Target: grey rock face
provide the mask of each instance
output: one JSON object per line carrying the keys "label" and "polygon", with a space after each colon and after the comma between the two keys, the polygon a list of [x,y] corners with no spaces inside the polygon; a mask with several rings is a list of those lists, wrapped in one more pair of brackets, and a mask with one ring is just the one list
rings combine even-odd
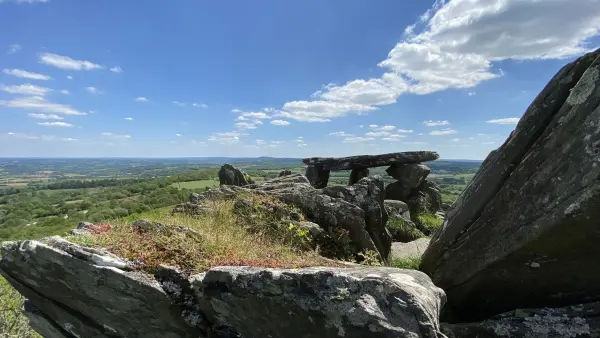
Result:
{"label": "grey rock face", "polygon": [[414,190],[403,185],[398,181],[390,183],[386,187],[386,191],[385,196],[386,200],[407,201],[411,195]]}
{"label": "grey rock face", "polygon": [[501,147],[488,156],[473,180],[449,211],[442,227],[434,236],[424,256],[421,268],[428,273],[436,284],[447,291],[449,312],[462,315],[463,320],[478,320],[510,309],[548,306],[557,307],[600,299],[600,263],[598,247],[600,236],[598,229],[600,191],[600,50],[587,54],[562,68],[530,105],[514,131]]}
{"label": "grey rock face", "polygon": [[444,302],[444,292],[432,284],[426,275],[418,271],[387,268],[314,268],[291,270],[278,270],[243,267],[219,267],[199,276],[191,277],[192,284],[205,314],[214,325],[228,327],[243,337],[312,337],[316,338],[341,337],[355,338],[364,337],[443,337],[437,322],[439,311]]}
{"label": "grey rock face", "polygon": [[309,166],[321,166],[321,170],[347,170],[385,166],[389,166],[393,164],[397,164],[418,163],[436,160],[440,157],[436,152],[426,151],[417,151],[415,152],[402,152],[377,155],[364,155],[347,157],[333,158],[321,158],[317,157],[304,159],[303,162]]}
{"label": "grey rock face", "polygon": [[352,185],[356,183],[362,179],[362,178],[370,176],[369,175],[369,169],[365,168],[360,168],[362,169],[353,169],[351,172],[348,185]]}
{"label": "grey rock face", "polygon": [[[0,270],[3,276],[43,314],[42,318],[53,323],[58,332],[68,332],[67,337],[156,337],[158,332],[163,337],[177,337],[200,336],[201,332],[198,328],[187,324],[178,309],[171,305],[172,301],[163,290],[158,282],[149,276],[136,272],[129,272],[126,264],[120,259],[94,249],[82,247],[65,241],[58,237],[52,237],[44,243],[36,241],[6,242],[2,245],[2,257],[0,261]],[[40,318],[37,323],[44,323]]]}
{"label": "grey rock face", "polygon": [[312,186],[318,189],[326,187],[329,179],[330,170],[324,169],[322,165],[309,165],[306,169],[306,176]]}
{"label": "grey rock face", "polygon": [[394,164],[389,167],[386,171],[388,175],[396,179],[404,187],[408,189],[413,189],[418,187],[429,174],[431,172],[430,168],[425,165],[421,164],[411,163],[413,164]]}
{"label": "grey rock face", "polygon": [[224,164],[219,171],[218,176],[219,176],[220,184],[221,185],[243,186],[254,183],[248,174],[246,174],[243,170],[236,168],[230,164]]}
{"label": "grey rock face", "polygon": [[371,267],[333,268],[321,267],[285,270],[244,267],[218,267],[190,278],[173,268],[161,267],[154,276],[99,263],[109,261],[112,257],[97,258],[89,260],[76,256],[77,251],[91,253],[95,250],[70,243],[57,236],[43,241],[8,242],[3,244],[0,266],[3,276],[29,300],[25,305],[25,311],[35,329],[46,337],[59,338],[86,337],[242,337],[246,338],[279,337],[299,338],[314,337],[443,337],[438,320],[439,312],[445,301],[444,292],[435,286],[426,275],[418,271]]}
{"label": "grey rock face", "polygon": [[450,338],[501,338],[505,337],[552,338],[575,337],[600,337],[600,303],[581,304],[560,308],[524,309],[519,309],[502,314],[490,319],[479,322],[452,324],[441,323],[442,331]]}
{"label": "grey rock face", "polygon": [[384,200],[384,206],[389,216],[391,216],[400,217],[405,219],[410,220],[410,213],[409,208],[407,204],[401,201],[397,200]]}

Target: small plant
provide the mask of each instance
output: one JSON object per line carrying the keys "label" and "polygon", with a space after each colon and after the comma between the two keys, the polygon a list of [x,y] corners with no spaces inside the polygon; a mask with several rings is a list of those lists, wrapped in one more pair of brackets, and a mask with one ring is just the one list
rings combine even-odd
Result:
{"label": "small plant", "polygon": [[426,235],[429,236],[435,232],[436,230],[440,228],[443,222],[443,219],[434,214],[430,213],[422,213],[418,214],[411,215],[412,220],[416,225],[418,229]]}
{"label": "small plant", "polygon": [[364,250],[364,251],[357,254],[360,258],[360,265],[376,266],[380,266],[382,265],[379,259],[379,257],[378,253],[372,250]]}
{"label": "small plant", "polygon": [[29,338],[40,338],[42,337],[30,328],[28,319],[22,312],[22,306],[24,298],[9,284],[7,280],[0,276],[0,337]]}
{"label": "small plant", "polygon": [[387,227],[394,241],[404,242],[408,242],[413,241],[419,238],[425,237],[425,235],[420,231],[412,224],[400,217],[391,216],[388,220]]}

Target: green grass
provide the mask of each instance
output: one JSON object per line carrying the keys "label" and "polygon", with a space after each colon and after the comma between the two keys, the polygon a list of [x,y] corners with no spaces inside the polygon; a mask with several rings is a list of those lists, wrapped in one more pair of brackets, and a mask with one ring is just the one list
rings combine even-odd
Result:
{"label": "green grass", "polygon": [[388,220],[387,227],[394,241],[409,242],[426,236],[422,232],[407,223],[403,218],[391,216]]}
{"label": "green grass", "polygon": [[439,229],[444,220],[434,214],[428,213],[423,213],[421,214],[411,214],[412,221],[416,223],[418,228],[422,230],[426,235],[429,235],[438,229]]}
{"label": "green grass", "polygon": [[28,319],[22,312],[22,304],[24,299],[0,274],[0,337],[29,338],[40,338],[42,337],[30,328]]}
{"label": "green grass", "polygon": [[419,266],[421,262],[421,258],[405,258],[403,259],[392,259],[391,263],[389,264],[393,267],[403,269],[408,269],[419,270]]}
{"label": "green grass", "polygon": [[219,185],[219,181],[217,180],[197,180],[199,181],[179,182],[173,183],[172,186],[179,189],[203,189],[207,187],[211,188],[214,187],[218,187]]}

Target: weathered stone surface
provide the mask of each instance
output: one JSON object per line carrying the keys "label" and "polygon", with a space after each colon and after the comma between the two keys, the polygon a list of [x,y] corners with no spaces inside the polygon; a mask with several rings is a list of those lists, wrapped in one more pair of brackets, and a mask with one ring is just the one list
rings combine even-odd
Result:
{"label": "weathered stone surface", "polygon": [[436,160],[440,157],[436,152],[426,151],[417,151],[415,152],[405,152],[391,153],[379,155],[363,155],[347,157],[333,158],[318,158],[320,157],[307,158],[302,161],[306,164],[313,167],[320,166],[322,170],[346,170],[384,166],[389,166],[393,164],[397,164],[418,163]]}
{"label": "weathered stone surface", "polygon": [[390,217],[392,216],[399,217],[409,220],[411,219],[410,217],[410,213],[409,208],[407,204],[401,201],[397,200],[384,200],[384,206],[387,212]]}
{"label": "weathered stone surface", "polygon": [[348,185],[352,185],[356,183],[361,179],[369,176],[369,169],[367,168],[362,168],[360,169],[353,169],[350,174],[349,181]]}
{"label": "weathered stone surface", "polygon": [[388,200],[407,201],[412,193],[413,189],[410,188],[403,185],[398,181],[390,183],[386,186],[385,193],[385,198]]}
{"label": "weathered stone surface", "polygon": [[600,302],[582,304],[560,308],[519,309],[508,312],[480,322],[453,324],[441,323],[442,331],[450,338],[518,338],[522,337],[535,338],[594,337],[600,337]]}
{"label": "weathered stone surface", "polygon": [[221,168],[218,173],[220,184],[221,185],[243,186],[254,183],[250,176],[240,169],[236,168],[230,164],[224,164]]}
{"label": "weathered stone surface", "polygon": [[292,174],[291,170],[283,170],[279,173],[279,177],[290,175]]}
{"label": "weathered stone surface", "polygon": [[418,189],[427,195],[426,200],[427,198],[427,202],[426,209],[430,212],[434,213],[440,210],[442,206],[441,195],[441,189],[436,183],[432,181],[424,180],[421,185]]}
{"label": "weathered stone surface", "polygon": [[392,244],[391,255],[392,259],[415,259],[419,258],[423,255],[429,244],[430,240],[429,238],[420,238],[409,243],[393,242]]}
{"label": "weathered stone surface", "polygon": [[63,240],[59,237],[51,237],[42,242],[36,241],[4,242],[1,249],[0,271],[7,280],[37,308],[61,330],[70,333],[69,337],[155,337],[158,332],[163,337],[197,337],[201,335],[201,330],[185,322],[180,310],[176,307],[157,281],[147,275],[127,271],[127,264],[120,259],[94,249],[82,247]]}
{"label": "weathered stone surface", "polygon": [[318,189],[326,187],[329,179],[330,171],[331,170],[325,169],[324,170],[322,165],[309,165],[306,169],[306,176],[312,186]]}
{"label": "weathered stone surface", "polygon": [[48,318],[38,309],[30,301],[26,300],[23,305],[24,305],[24,313],[28,318],[30,327],[34,330],[39,333],[45,338],[69,338],[69,333],[64,331]]}
{"label": "weathered stone surface", "polygon": [[409,164],[394,164],[389,167],[386,171],[388,175],[396,179],[403,186],[409,189],[413,189],[418,187],[429,174],[432,170],[427,166],[422,164],[414,163]]}
{"label": "weathered stone surface", "polygon": [[218,267],[202,275],[192,277],[191,282],[206,316],[216,326],[228,328],[243,337],[317,337],[322,338],[345,337],[349,338],[410,337],[442,337],[437,319],[444,302],[444,292],[432,284],[426,275],[418,271],[387,268],[313,268],[289,270],[277,270],[246,267]]}
{"label": "weathered stone surface", "polygon": [[93,228],[93,223],[87,222],[80,222],[75,229],[70,230],[70,234],[72,235],[79,236],[86,236],[91,234],[90,230],[89,230],[92,226]]}
{"label": "weathered stone surface", "polygon": [[421,268],[429,274],[437,285],[445,289],[448,295],[448,308],[452,314],[460,314],[463,320],[477,320],[515,308],[542,307],[557,307],[600,299],[600,233],[598,229],[600,189],[600,64],[600,50],[584,56],[562,68],[537,97],[524,114],[515,130],[500,148],[489,155],[472,181],[448,213],[442,228],[434,236],[424,256]]}

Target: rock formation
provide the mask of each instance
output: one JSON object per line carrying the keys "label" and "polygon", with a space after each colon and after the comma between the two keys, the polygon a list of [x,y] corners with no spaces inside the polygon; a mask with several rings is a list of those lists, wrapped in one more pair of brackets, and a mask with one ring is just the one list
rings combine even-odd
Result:
{"label": "rock formation", "polygon": [[224,185],[243,186],[254,183],[250,176],[240,169],[236,168],[230,164],[224,164],[219,171],[218,174],[220,182],[220,185]]}
{"label": "rock formation", "polygon": [[414,163],[418,163],[435,160],[439,158],[438,153],[427,151],[418,151],[416,152],[403,152],[378,155],[365,155],[336,158],[321,158],[317,157],[304,159],[303,163],[307,165],[306,176],[315,188],[323,188],[327,186],[329,175],[331,170],[353,170],[351,177],[350,182],[356,182],[366,175],[364,169],[375,167]]}
{"label": "rock formation", "polygon": [[516,128],[502,146],[487,157],[473,180],[449,211],[442,227],[432,238],[431,243],[423,257],[422,268],[448,295],[448,316],[464,320],[480,320],[495,314],[520,308],[557,307],[597,301],[600,297],[600,232],[598,227],[600,192],[600,50],[587,54],[562,68],[535,99],[520,120]]}
{"label": "rock formation", "polygon": [[217,267],[205,272],[191,276],[169,267],[161,267],[153,276],[136,270],[135,265],[100,250],[80,246],[66,241],[58,236],[41,240],[3,243],[0,262],[0,272],[17,290],[28,298],[25,309],[33,327],[45,337],[60,338],[85,337],[208,337],[216,338],[309,337],[367,337],[381,338],[404,337],[442,338],[438,317],[445,300],[444,292],[432,284],[426,275],[417,271],[378,267],[332,268],[312,268],[284,270],[243,267]]}
{"label": "rock formation", "polygon": [[279,173],[279,177],[281,177],[285,176],[290,175],[292,174],[291,170],[283,170]]}

